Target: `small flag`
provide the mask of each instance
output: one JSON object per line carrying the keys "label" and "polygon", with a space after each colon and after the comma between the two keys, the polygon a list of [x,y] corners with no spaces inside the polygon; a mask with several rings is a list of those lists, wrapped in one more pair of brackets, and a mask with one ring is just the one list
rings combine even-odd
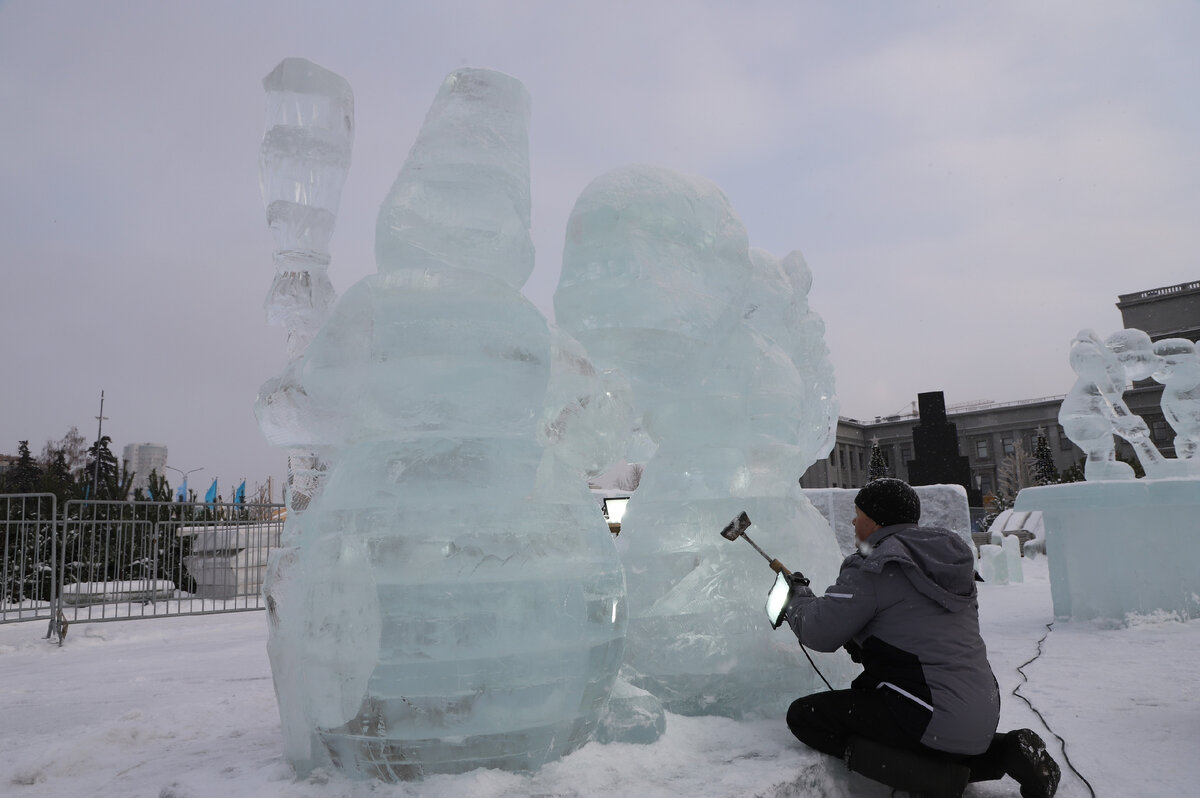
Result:
{"label": "small flag", "polygon": [[187,479],[185,476],[177,494],[177,501],[182,502],[187,501],[188,496]]}
{"label": "small flag", "polygon": [[209,504],[215,504],[217,497],[217,491],[218,481],[215,477],[210,488],[205,495],[205,502]]}
{"label": "small flag", "polygon": [[234,501],[235,504],[245,504],[245,490],[246,484],[244,478],[235,492]]}
{"label": "small flag", "polygon": [[153,491],[150,485],[147,485],[146,490],[147,495],[150,501],[155,501]]}

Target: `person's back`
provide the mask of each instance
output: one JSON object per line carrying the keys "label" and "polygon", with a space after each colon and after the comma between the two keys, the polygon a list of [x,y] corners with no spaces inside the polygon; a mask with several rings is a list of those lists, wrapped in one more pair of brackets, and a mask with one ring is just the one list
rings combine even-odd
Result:
{"label": "person's back", "polygon": [[846,566],[865,572],[875,593],[875,615],[856,637],[864,672],[852,686],[900,690],[929,704],[932,714],[920,738],[924,745],[948,753],[973,754],[987,749],[999,718],[999,694],[979,629],[977,597],[974,582],[974,558],[969,546],[951,531],[910,525],[895,525],[879,530],[869,554],[854,553]]}

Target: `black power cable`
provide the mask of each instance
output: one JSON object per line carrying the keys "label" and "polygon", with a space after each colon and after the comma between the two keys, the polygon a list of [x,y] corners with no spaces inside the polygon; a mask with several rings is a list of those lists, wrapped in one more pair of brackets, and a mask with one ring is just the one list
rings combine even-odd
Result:
{"label": "black power cable", "polygon": [[1044,727],[1059,741],[1064,760],[1069,768],[1087,787],[1092,798],[1096,798],[1096,794],[1091,784],[1076,768],[1071,761],[1067,752],[1067,744],[1064,738],[1051,728],[1044,717],[1031,701],[1019,692],[1021,687],[1030,681],[1023,669],[1041,657],[1043,652],[1042,647],[1053,627],[1053,622],[1046,624],[1046,632],[1038,642],[1036,655],[1016,668],[1022,679],[1022,683],[1015,686],[1011,693],[1015,697],[1020,698],[1041,721]]}

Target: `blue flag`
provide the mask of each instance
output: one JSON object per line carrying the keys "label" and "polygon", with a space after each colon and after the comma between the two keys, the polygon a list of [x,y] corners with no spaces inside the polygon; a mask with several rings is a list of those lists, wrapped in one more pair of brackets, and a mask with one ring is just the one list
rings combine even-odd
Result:
{"label": "blue flag", "polygon": [[217,497],[217,488],[218,482],[215,477],[210,488],[205,495],[205,502],[209,504],[215,504]]}
{"label": "blue flag", "polygon": [[152,488],[148,484],[146,490],[148,497],[150,501],[155,501],[154,496]]}
{"label": "blue flag", "polygon": [[245,480],[244,478],[235,492],[234,502],[237,504],[245,504]]}
{"label": "blue flag", "polygon": [[182,502],[187,501],[188,496],[187,479],[185,476],[177,494],[177,501]]}

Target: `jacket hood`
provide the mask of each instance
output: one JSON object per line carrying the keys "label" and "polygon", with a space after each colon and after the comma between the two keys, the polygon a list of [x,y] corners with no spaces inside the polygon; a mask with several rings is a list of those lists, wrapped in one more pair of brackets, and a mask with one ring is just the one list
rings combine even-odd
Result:
{"label": "jacket hood", "polygon": [[970,547],[957,534],[945,529],[934,527],[921,527],[914,524],[898,524],[879,529],[866,541],[863,568],[878,572],[888,563],[898,563],[917,590],[952,611],[957,611],[971,604],[977,595],[975,580],[975,559]]}

